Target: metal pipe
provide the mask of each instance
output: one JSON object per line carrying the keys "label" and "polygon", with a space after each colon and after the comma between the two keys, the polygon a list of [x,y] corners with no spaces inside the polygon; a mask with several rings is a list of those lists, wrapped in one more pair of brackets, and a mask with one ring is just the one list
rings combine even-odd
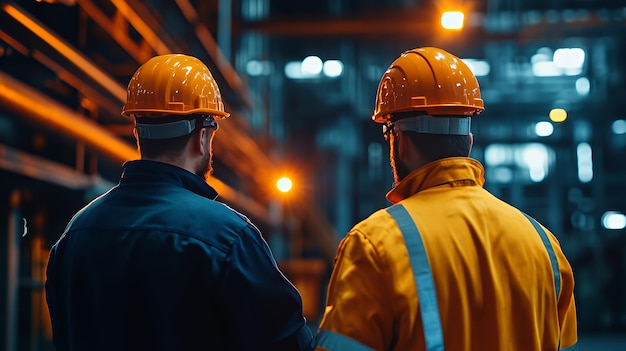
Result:
{"label": "metal pipe", "polygon": [[118,98],[120,101],[124,101],[126,97],[126,90],[110,76],[101,70],[79,52],[75,50],[68,44],[35,20],[19,9],[9,4],[5,4],[1,6],[5,12],[27,28],[29,30],[54,48],[67,59],[89,76],[95,81],[100,83],[104,87],[114,96]]}
{"label": "metal pipe", "polygon": [[78,0],[80,6],[85,12],[90,17],[102,28],[107,28],[110,35],[129,55],[133,57],[136,62],[143,63],[153,56],[152,49],[146,45],[137,44],[134,40],[129,37],[128,32],[128,26],[127,19],[121,15],[125,22],[114,20],[118,17],[111,19],[91,0]]}
{"label": "metal pipe", "polygon": [[111,2],[128,22],[129,24],[133,26],[153,49],[157,54],[161,55],[171,53],[172,49],[159,37],[164,33],[158,33],[149,25],[146,22],[135,10],[133,6],[126,1],[116,0],[111,0]]}
{"label": "metal pipe", "polygon": [[0,100],[6,106],[11,107],[25,117],[31,117],[36,123],[41,123],[75,139],[84,141],[93,148],[103,153],[112,160],[122,162],[140,158],[137,150],[99,125],[65,106],[44,95],[0,70]]}
{"label": "metal pipe", "polygon": [[109,188],[114,185],[97,176],[91,176],[77,171],[67,166],[56,163],[47,159],[31,155],[13,148],[0,144],[0,168],[26,177],[61,186],[67,189],[78,190],[85,190],[96,185],[101,185]]}
{"label": "metal pipe", "polygon": [[198,39],[217,67],[220,71],[230,87],[238,94],[247,108],[252,108],[253,104],[250,94],[243,82],[222,51],[208,29],[199,19],[198,14],[194,7],[189,0],[175,0],[181,11],[188,22],[194,29]]}

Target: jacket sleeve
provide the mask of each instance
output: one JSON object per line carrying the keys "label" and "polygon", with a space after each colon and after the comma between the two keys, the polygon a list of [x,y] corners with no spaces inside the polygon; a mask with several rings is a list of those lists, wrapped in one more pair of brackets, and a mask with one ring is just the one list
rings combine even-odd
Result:
{"label": "jacket sleeve", "polygon": [[385,289],[392,285],[384,280],[387,275],[383,272],[388,269],[383,258],[379,254],[372,243],[360,232],[353,230],[341,242],[337,254],[333,271],[329,285],[325,312],[317,337],[317,350],[383,350],[388,349],[392,342],[393,334],[393,315],[389,295]]}
{"label": "jacket sleeve", "polygon": [[296,289],[279,270],[267,244],[255,227],[250,225],[245,228],[233,245],[227,261],[227,265],[222,282],[220,295],[224,297],[223,307],[229,326],[228,330],[232,330],[233,350],[304,350],[309,351],[314,349],[314,340],[312,334],[303,317],[301,296]]}

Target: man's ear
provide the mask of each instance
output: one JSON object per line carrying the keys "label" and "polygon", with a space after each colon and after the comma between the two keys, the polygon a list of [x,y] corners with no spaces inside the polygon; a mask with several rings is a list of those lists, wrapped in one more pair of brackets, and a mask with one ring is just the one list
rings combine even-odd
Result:
{"label": "man's ear", "polygon": [[138,133],[136,128],[133,128],[133,133],[135,140],[136,145],[138,150],[140,151],[141,150],[140,147]]}
{"label": "man's ear", "polygon": [[[470,154],[473,146],[474,138],[473,140],[473,135],[470,131],[469,138],[469,152]],[[468,155],[469,157],[469,154]]]}
{"label": "man's ear", "polygon": [[194,141],[195,144],[199,153],[203,156],[209,152],[209,150],[205,147],[206,145],[207,140],[210,136],[208,131],[207,128],[201,128],[197,134],[196,132],[196,139]]}

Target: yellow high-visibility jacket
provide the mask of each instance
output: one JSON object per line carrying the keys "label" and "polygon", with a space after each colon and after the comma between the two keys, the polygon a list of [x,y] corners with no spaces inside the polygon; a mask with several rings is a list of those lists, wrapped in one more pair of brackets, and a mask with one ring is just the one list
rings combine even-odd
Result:
{"label": "yellow high-visibility jacket", "polygon": [[387,198],[396,205],[376,212],[352,228],[340,244],[328,290],[327,305],[317,338],[317,350],[360,350],[537,351],[567,349],[577,344],[577,329],[573,272],[554,235],[523,212],[496,198],[484,189],[484,169],[478,161],[468,158],[445,158],[431,163],[413,172],[388,193]]}

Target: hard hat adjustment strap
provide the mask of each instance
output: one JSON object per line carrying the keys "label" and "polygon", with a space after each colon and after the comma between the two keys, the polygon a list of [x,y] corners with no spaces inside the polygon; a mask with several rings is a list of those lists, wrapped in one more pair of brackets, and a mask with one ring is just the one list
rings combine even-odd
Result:
{"label": "hard hat adjustment strap", "polygon": [[174,138],[186,135],[192,132],[195,128],[196,124],[196,119],[191,120],[181,120],[173,122],[158,124],[149,124],[137,123],[136,126],[137,133],[140,138],[147,139],[167,139]]}
{"label": "hard hat adjustment strap", "polygon": [[439,116],[421,115],[413,117],[400,119],[392,123],[395,130],[402,131],[410,131],[429,134],[458,135],[469,135],[470,133],[471,117],[455,117]]}

